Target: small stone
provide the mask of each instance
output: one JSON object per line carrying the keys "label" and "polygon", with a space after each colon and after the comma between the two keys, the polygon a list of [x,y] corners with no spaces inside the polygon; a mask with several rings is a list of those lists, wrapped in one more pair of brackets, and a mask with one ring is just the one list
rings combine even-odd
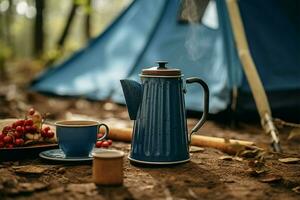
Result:
{"label": "small stone", "polygon": [[15,178],[10,178],[3,181],[3,186],[5,187],[12,188],[17,186],[18,182],[19,181]]}
{"label": "small stone", "polygon": [[300,158],[295,158],[289,157],[291,158],[286,158],[278,159],[280,162],[288,164],[298,163],[300,160]]}

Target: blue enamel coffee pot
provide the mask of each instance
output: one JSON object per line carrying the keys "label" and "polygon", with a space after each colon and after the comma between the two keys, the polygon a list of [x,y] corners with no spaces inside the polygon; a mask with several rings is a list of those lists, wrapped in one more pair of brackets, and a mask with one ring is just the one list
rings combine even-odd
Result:
{"label": "blue enamel coffee pot", "polygon": [[[209,102],[209,90],[207,84],[201,79],[194,77],[184,80],[180,70],[166,67],[167,62],[163,61],[158,61],[159,66],[145,69],[143,69],[140,75],[142,84],[132,80],[121,80],[122,87],[130,117],[134,122],[131,150],[129,157],[131,161],[143,164],[174,164],[186,162],[190,160],[189,151],[189,146],[192,134],[198,131],[204,123],[208,114]],[[185,84],[197,83],[200,84],[204,90],[204,108],[202,116],[200,120],[191,131],[188,135],[184,95],[186,93]]]}

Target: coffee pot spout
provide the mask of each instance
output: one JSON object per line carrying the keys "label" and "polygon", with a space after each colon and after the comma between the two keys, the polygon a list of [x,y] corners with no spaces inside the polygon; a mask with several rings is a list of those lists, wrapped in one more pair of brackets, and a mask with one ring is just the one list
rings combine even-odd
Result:
{"label": "coffee pot spout", "polygon": [[142,97],[143,89],[141,84],[135,81],[126,79],[122,79],[124,80],[120,80],[123,91],[123,92],[128,110],[129,116],[131,120],[136,120],[138,111],[142,100]]}

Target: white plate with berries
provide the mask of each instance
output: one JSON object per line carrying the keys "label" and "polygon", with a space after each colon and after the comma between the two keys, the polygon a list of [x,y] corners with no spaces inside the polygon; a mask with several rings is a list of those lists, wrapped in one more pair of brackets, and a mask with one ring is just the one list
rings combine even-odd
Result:
{"label": "white plate with berries", "polygon": [[44,123],[45,119],[39,112],[34,110],[35,109],[30,109],[25,115],[24,119],[4,119],[0,120],[0,157],[5,160],[16,157],[22,158],[27,156],[31,154],[36,154],[40,151],[57,147],[57,143],[56,139],[55,128],[51,126]]}

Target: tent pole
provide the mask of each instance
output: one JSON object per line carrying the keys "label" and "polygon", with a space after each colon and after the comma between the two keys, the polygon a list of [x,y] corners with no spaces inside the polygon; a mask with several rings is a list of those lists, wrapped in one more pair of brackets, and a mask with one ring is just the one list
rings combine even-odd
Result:
{"label": "tent pole", "polygon": [[262,83],[251,55],[245,34],[245,32],[241,18],[237,2],[236,0],[226,0],[227,7],[235,41],[235,44],[237,48],[238,54],[244,70],[246,76],[256,104],[261,120],[261,124],[264,129],[266,133],[270,134],[272,138],[272,146],[275,152],[281,152],[280,141],[278,135],[278,131],[274,125],[272,118],[272,115],[269,103]]}

